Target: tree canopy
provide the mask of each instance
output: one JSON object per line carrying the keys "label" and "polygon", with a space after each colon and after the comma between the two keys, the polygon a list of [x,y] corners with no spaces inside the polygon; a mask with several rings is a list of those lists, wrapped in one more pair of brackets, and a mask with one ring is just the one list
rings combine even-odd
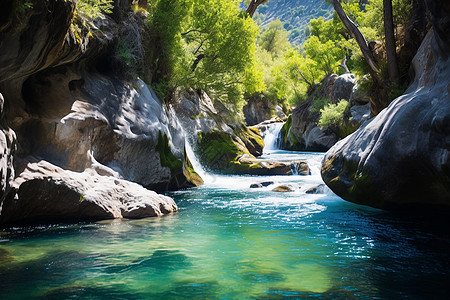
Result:
{"label": "tree canopy", "polygon": [[157,84],[166,84],[165,90],[180,86],[204,90],[214,98],[222,99],[225,103],[233,104],[239,111],[243,105],[243,93],[252,93],[260,91],[264,88],[262,69],[256,62],[256,39],[258,35],[258,27],[248,15],[238,9],[238,1],[228,0],[187,0],[182,2],[159,0],[153,7],[149,20],[154,39],[161,43],[160,48],[153,53],[156,63],[153,81]]}

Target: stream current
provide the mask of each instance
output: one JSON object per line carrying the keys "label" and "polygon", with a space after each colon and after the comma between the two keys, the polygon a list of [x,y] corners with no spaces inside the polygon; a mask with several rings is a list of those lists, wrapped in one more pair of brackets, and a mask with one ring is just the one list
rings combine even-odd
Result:
{"label": "stream current", "polygon": [[[323,153],[307,153],[276,150],[275,130],[267,132],[265,139],[269,146],[262,157],[278,160],[306,159],[311,169],[311,176],[221,176],[205,172],[194,159],[194,165],[205,179],[205,184],[201,187],[168,193],[179,205],[179,212],[165,217],[134,220],[112,220],[93,223],[61,224],[6,229],[0,232],[0,299],[25,299],[34,298],[57,299],[277,299],[443,299],[448,296],[450,272],[450,239],[446,226],[449,222],[444,218],[432,219],[419,215],[392,213],[350,203],[339,198],[326,188],[319,189],[317,194],[306,193],[307,189],[322,183],[319,171]],[[283,193],[271,191],[276,185],[292,185],[295,191]],[[272,182],[263,188],[250,188],[251,183]]]}

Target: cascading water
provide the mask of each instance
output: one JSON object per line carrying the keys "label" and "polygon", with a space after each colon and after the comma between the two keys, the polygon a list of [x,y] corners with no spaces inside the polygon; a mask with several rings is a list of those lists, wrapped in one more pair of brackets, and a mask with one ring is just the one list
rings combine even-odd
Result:
{"label": "cascading water", "polygon": [[274,123],[269,124],[264,134],[264,142],[265,146],[264,148],[264,152],[266,152],[270,150],[275,150],[279,149],[280,143],[280,133],[284,123],[278,122]]}
{"label": "cascading water", "polygon": [[197,173],[203,180],[205,184],[215,182],[217,177],[210,172],[209,172],[203,167],[195,154],[195,153],[191,145],[194,142],[190,141],[193,139],[186,138],[185,148],[186,150],[186,154],[193,167],[193,168]]}

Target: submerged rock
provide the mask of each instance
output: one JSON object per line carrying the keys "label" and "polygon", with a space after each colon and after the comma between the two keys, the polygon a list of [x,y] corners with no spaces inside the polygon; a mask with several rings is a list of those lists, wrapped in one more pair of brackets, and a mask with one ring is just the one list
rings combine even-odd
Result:
{"label": "submerged rock", "polygon": [[[450,48],[448,36],[450,25],[447,18],[442,18],[433,24],[440,30],[429,32],[413,60],[413,65],[416,76],[414,81],[404,94],[395,100],[370,122],[366,123],[355,133],[342,140],[329,150],[324,158],[321,173],[326,184],[337,194],[346,200],[357,203],[385,209],[393,209],[445,207],[450,208],[450,64],[449,60]],[[442,4],[434,4],[442,9]]]}
{"label": "submerged rock", "polygon": [[177,207],[173,199],[148,190],[137,184],[111,176],[103,176],[94,168],[90,168],[78,173],[62,169],[45,161],[28,162],[25,169],[13,182],[13,190],[4,201],[0,217],[0,224],[33,221],[69,220],[94,220],[118,218],[139,218],[155,216],[160,216],[177,211]]}

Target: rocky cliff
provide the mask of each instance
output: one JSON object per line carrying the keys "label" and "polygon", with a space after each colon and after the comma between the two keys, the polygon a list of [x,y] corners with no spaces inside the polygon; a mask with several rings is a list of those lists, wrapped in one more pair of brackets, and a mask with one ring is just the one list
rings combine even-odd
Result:
{"label": "rocky cliff", "polygon": [[[118,73],[119,63],[114,52],[119,42],[117,33],[125,26],[132,27],[139,33],[139,20],[133,13],[100,17],[93,21],[80,17],[75,21],[75,1],[33,1],[33,8],[23,8],[20,1],[3,1],[0,22],[0,105],[1,110],[0,133],[0,176],[1,180],[0,195],[1,212],[0,224],[23,221],[58,219],[88,219],[157,216],[178,210],[176,204],[168,197],[156,194],[148,189],[159,191],[192,186],[200,182],[190,168],[184,150],[185,137],[177,119],[167,111],[150,88],[141,80]],[[120,0],[114,9],[120,11]]]}
{"label": "rocky cliff", "polygon": [[450,208],[450,61],[450,6],[448,2],[431,0],[426,2],[432,16],[433,27],[424,40],[413,61],[414,81],[403,95],[396,99],[378,115],[352,135],[339,142],[328,151],[323,161],[322,176],[325,182],[336,194],[349,201],[385,209],[430,208]]}

